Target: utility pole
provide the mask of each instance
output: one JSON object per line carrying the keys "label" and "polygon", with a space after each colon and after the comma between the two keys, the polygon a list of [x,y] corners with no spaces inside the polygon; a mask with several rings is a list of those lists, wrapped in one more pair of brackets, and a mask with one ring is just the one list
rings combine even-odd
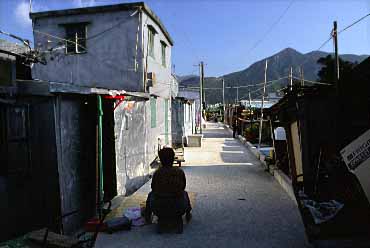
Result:
{"label": "utility pole", "polygon": [[252,112],[251,99],[250,88],[248,93],[249,99],[249,106],[250,120],[250,126],[252,129],[252,123],[253,125],[252,120],[253,117]]}
{"label": "utility pole", "polygon": [[204,67],[203,62],[200,62],[200,134],[202,134],[202,126],[203,110],[203,95],[204,79]]}
{"label": "utility pole", "polygon": [[267,76],[267,70],[268,62],[266,59],[265,68],[265,76],[264,74],[265,79],[264,83],[262,99],[261,110],[260,124],[259,131],[259,139],[258,150],[260,150],[261,144],[262,135],[263,119],[263,115],[264,99],[266,90]]}
{"label": "utility pole", "polygon": [[290,70],[289,76],[290,84],[290,91],[294,90],[293,89],[293,70],[291,65]]}
{"label": "utility pole", "polygon": [[339,80],[340,76],[339,63],[338,44],[338,39],[337,25],[337,21],[334,21],[333,38],[334,42],[335,54],[335,77],[337,92],[339,91]]}
{"label": "utility pole", "polygon": [[301,86],[304,86],[304,76],[303,67],[300,67],[300,72],[301,76],[300,74],[301,78]]}
{"label": "utility pole", "polygon": [[206,88],[203,87],[203,96],[204,108],[206,108]]}
{"label": "utility pole", "polygon": [[[333,26],[333,37],[335,53],[335,80],[336,86],[335,84],[337,100],[339,102],[340,95],[340,81],[339,83],[340,75],[340,71],[339,67],[340,67],[339,63],[338,44],[338,36],[337,25],[337,21],[334,21]],[[342,129],[343,127],[340,122],[335,122],[334,125],[336,136],[335,140],[336,144],[336,149],[338,150],[340,149],[338,140],[338,135]],[[336,118],[339,119],[340,114],[339,114],[342,107],[340,103],[339,106],[336,113]]]}
{"label": "utility pole", "polygon": [[236,89],[237,89],[236,102],[237,104],[239,100],[239,86],[237,86]]}
{"label": "utility pole", "polygon": [[225,83],[223,77],[222,79],[222,86],[223,92],[222,90],[223,98],[223,110],[225,114]]}

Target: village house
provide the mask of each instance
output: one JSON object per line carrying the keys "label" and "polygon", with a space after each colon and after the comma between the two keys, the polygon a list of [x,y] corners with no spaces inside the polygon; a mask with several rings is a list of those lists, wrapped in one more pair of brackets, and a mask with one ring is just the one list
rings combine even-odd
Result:
{"label": "village house", "polygon": [[[2,202],[1,209],[12,206],[12,212],[3,217],[4,225],[15,220],[0,238],[4,240],[37,228],[47,226],[56,231],[73,232],[98,212],[103,201],[112,200],[115,196],[131,194],[147,181],[155,163],[159,147],[172,144],[171,108],[178,91],[178,82],[171,72],[171,49],[173,41],[158,17],[143,3],[133,3],[32,13],[35,50],[39,56],[27,78],[15,75],[21,72],[15,65],[28,54],[4,59],[0,67],[8,72],[1,82],[0,123],[4,142],[0,144],[1,157],[5,160],[1,169],[0,182],[0,193],[10,202]],[[57,223],[58,217],[74,211],[78,212]],[[32,202],[32,208],[24,202]]]}
{"label": "village house", "polygon": [[158,147],[171,143],[171,98],[177,94],[177,82],[171,74],[171,49],[173,42],[169,34],[160,20],[145,3],[139,2],[104,6],[31,13],[34,30],[34,41],[36,49],[52,51],[45,56],[47,64],[43,65],[39,64],[35,65],[33,72],[34,78],[50,82],[60,82],[73,85],[120,90],[133,93],[142,100],[126,101],[116,104],[114,111],[114,129],[116,160],[117,193],[123,195],[137,189],[145,180],[150,171],[149,165],[156,157]]}
{"label": "village house", "polygon": [[[99,210],[103,197],[101,193],[104,189],[106,199],[112,198],[116,193],[116,189],[112,188],[109,184],[103,185],[103,176],[108,182],[115,180],[114,168],[115,163],[114,154],[110,148],[115,147],[113,142],[105,142],[104,150],[97,144],[103,141],[100,130],[108,137],[113,137],[113,131],[111,127],[113,122],[113,100],[105,97],[128,92],[78,86],[68,87],[62,83],[56,83],[37,80],[32,80],[30,73],[30,61],[36,62],[27,48],[19,49],[15,44],[7,43],[7,49],[0,45],[0,69],[2,73],[0,80],[0,152],[1,158],[0,171],[0,197],[5,200],[0,202],[0,209],[2,209],[1,224],[8,227],[0,233],[0,241],[12,238],[38,228],[48,227],[55,231],[70,233],[80,227],[82,223],[96,214]],[[59,221],[60,217],[70,212],[77,212],[69,217]],[[102,112],[106,114],[104,121],[100,122]],[[106,164],[98,163],[100,159]],[[16,46],[17,50],[11,48]]]}

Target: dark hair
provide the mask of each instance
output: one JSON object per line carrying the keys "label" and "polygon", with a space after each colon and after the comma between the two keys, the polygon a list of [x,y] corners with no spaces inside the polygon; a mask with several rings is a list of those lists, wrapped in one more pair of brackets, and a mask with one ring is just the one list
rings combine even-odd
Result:
{"label": "dark hair", "polygon": [[160,160],[162,165],[165,166],[169,167],[172,166],[175,158],[175,154],[173,149],[168,147],[166,147],[162,149],[158,152],[159,158]]}

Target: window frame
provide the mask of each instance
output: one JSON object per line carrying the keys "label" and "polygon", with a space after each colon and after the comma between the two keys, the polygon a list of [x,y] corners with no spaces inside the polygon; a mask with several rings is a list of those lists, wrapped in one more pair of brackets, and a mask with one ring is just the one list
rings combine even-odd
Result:
{"label": "window frame", "polygon": [[163,65],[166,69],[167,65],[167,58],[166,60],[167,53],[167,49],[168,45],[162,40],[161,41],[161,61],[162,67]]}
{"label": "window frame", "polygon": [[155,29],[152,25],[148,25],[148,55],[154,59],[155,59],[155,36],[157,33]]}
{"label": "window frame", "polygon": [[[91,23],[88,22],[78,22],[80,23],[75,23],[59,24],[64,27],[65,31],[65,38],[66,42],[65,53],[67,55],[82,54],[87,53],[87,25]],[[73,37],[72,39],[73,33],[75,37]],[[74,46],[69,45],[72,43],[73,45]],[[72,42],[68,42],[68,41],[72,41]],[[71,49],[74,48],[73,50]]]}
{"label": "window frame", "polygon": [[157,126],[157,101],[156,97],[151,96],[150,99],[150,108],[151,112],[150,110],[151,118],[150,116],[151,120],[151,128],[156,128]]}

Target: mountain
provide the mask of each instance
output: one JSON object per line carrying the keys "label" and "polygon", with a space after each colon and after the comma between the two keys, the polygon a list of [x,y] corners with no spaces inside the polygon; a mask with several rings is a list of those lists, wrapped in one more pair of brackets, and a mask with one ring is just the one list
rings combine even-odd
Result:
{"label": "mountain", "polygon": [[[261,60],[255,63],[243,70],[224,75],[220,77],[205,77],[205,88],[222,88],[222,84],[221,79],[224,78],[226,87],[251,85],[261,83],[264,81],[264,72],[266,59],[268,60],[267,81],[274,80],[278,78],[288,76],[291,66],[293,66],[293,75],[300,78],[300,69],[296,66],[302,65],[305,80],[317,80],[317,74],[321,67],[317,62],[319,58],[329,55],[329,53],[318,51],[314,51],[304,54],[301,53],[291,48],[287,48],[267,58]],[[206,100],[208,104],[222,102],[222,90],[213,90],[209,89],[204,91],[206,92]],[[193,87],[199,86],[199,77],[194,75],[185,76],[179,77],[180,85],[184,87]],[[344,61],[357,62],[359,63],[368,57],[368,55],[362,55],[344,54],[340,56]],[[226,102],[233,102],[236,98],[237,91],[236,88],[225,88],[225,96]],[[267,88],[268,93],[275,91],[288,83],[288,79],[284,79],[279,82],[273,84]],[[239,98],[246,97],[248,94],[248,88],[239,88]],[[262,86],[260,86],[249,87],[252,92]]]}

